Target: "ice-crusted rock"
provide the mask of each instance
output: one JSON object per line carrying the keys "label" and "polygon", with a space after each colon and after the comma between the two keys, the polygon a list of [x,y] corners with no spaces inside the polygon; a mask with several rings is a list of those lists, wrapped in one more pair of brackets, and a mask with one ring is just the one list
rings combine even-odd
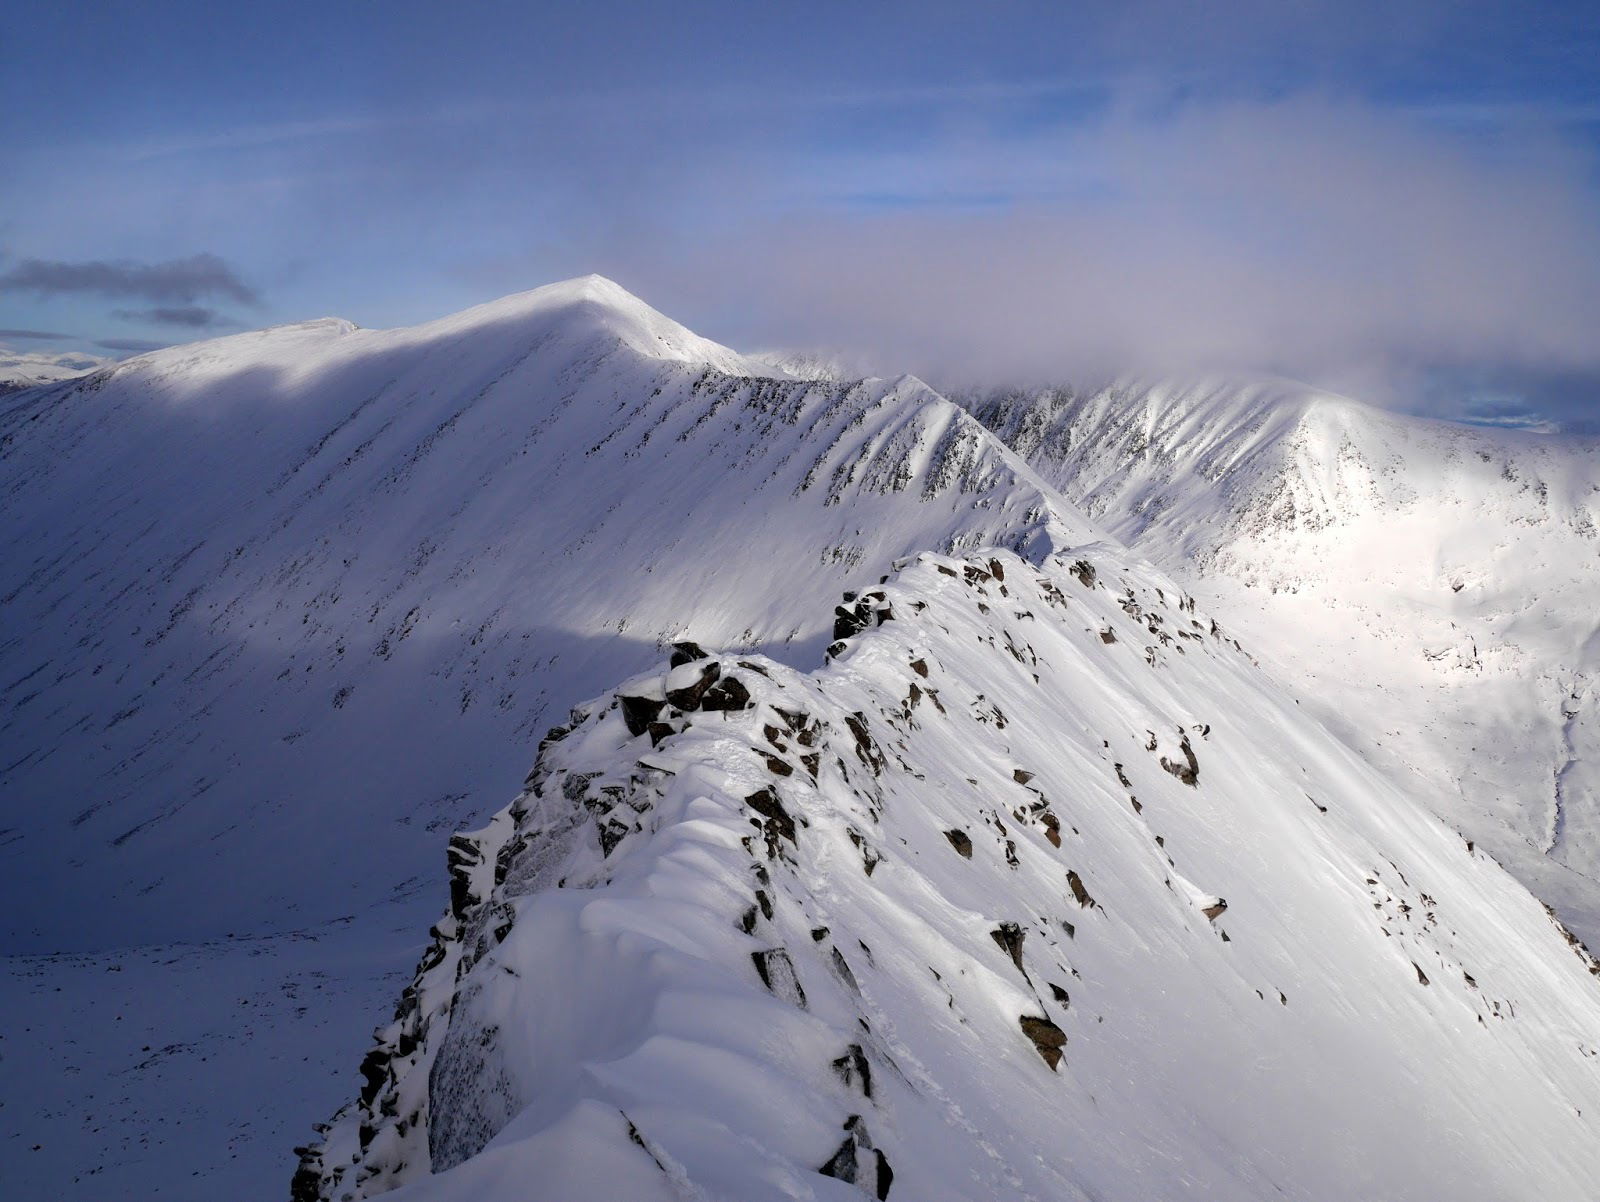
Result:
{"label": "ice-crusted rock", "polygon": [[[1103,547],[1028,562],[1006,552],[917,558],[872,592],[896,619],[856,630],[827,666],[807,675],[760,657],[711,654],[641,674],[578,710],[543,742],[525,790],[483,830],[451,842],[452,909],[362,1069],[368,1085],[302,1157],[295,1198],[497,1199],[628,1197],[1002,1199],[1083,1197],[1582,1198],[1600,1165],[1590,1126],[1600,1114],[1600,990],[1589,960],[1521,886],[1391,787],[1310,719],[1168,582]],[[748,691],[747,709],[660,711],[672,729],[659,739],[630,720],[627,698],[663,698],[682,672],[710,666]],[[1192,736],[1206,743],[1198,784],[1162,766]],[[1150,618],[1187,636],[1139,648]]]}

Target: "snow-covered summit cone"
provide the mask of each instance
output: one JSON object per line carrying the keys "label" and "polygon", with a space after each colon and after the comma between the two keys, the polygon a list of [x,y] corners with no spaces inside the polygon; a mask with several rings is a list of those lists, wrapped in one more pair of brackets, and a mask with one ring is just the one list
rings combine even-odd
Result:
{"label": "snow-covered summit cone", "polygon": [[1593,603],[1600,587],[1600,443],[1401,416],[1285,381],[1208,380],[1181,384],[1127,382],[1095,392],[999,392],[971,400],[973,411],[1091,517],[1176,576],[1215,607],[1318,713],[1380,766],[1487,847],[1588,937],[1600,937],[1600,648]]}
{"label": "snow-covered summit cone", "polygon": [[768,659],[679,647],[671,660],[576,710],[544,740],[522,793],[482,831],[450,840],[451,905],[394,1017],[362,1064],[364,1090],[302,1155],[296,1202],[392,1195],[397,1201],[540,1199],[1089,1199],[1583,1199],[1600,1171],[1600,985],[1595,964],[1494,861],[1424,813],[1306,715],[1169,582],[1103,546],[1030,564],[1008,553],[924,557],[838,608],[831,664],[806,676]]}
{"label": "snow-covered summit cone", "polygon": [[814,658],[829,639],[823,615],[840,589],[872,583],[898,555],[990,543],[1041,553],[1094,532],[972,417],[911,378],[843,383],[784,379],[682,328],[610,282],[591,276],[505,299],[409,330],[373,331],[331,318],[168,349],[0,405],[0,483],[8,518],[0,532],[0,582],[8,628],[0,647],[0,883],[12,946],[56,950],[289,929],[354,911],[414,887],[433,859],[435,839],[521,779],[528,745],[556,714],[651,661],[676,637]]}

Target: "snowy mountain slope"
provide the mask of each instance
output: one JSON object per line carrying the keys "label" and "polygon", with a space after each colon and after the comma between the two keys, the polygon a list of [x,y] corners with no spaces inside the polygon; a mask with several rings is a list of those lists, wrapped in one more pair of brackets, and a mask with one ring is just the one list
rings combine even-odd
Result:
{"label": "snowy mountain slope", "polygon": [[831,664],[806,676],[766,659],[690,648],[583,707],[545,739],[523,792],[482,831],[451,840],[451,905],[396,1012],[361,1067],[366,1087],[304,1155],[294,1198],[505,1199],[644,1199],[1589,1198],[1600,1162],[1599,968],[1506,872],[1402,795],[1304,712],[1161,576],[1102,543],[1032,565],[1008,553],[919,557],[883,587],[845,598]]}
{"label": "snowy mountain slope", "polygon": [[371,331],[330,319],[170,349],[58,387],[0,398],[0,838],[0,898],[6,903],[0,1005],[31,1027],[27,1053],[0,1043],[0,1144],[18,1154],[5,1179],[27,1198],[279,1198],[288,1147],[355,1087],[354,1066],[328,1049],[357,1046],[392,975],[408,973],[440,897],[436,868],[447,832],[480,820],[521,781],[538,735],[572,705],[657,660],[670,640],[688,636],[812,665],[829,639],[828,611],[841,588],[867,586],[907,552],[998,543],[1039,552],[1094,532],[978,423],[915,381],[816,382],[793,379],[695,336],[608,282],[591,277],[511,298],[411,330]]}
{"label": "snowy mountain slope", "polygon": [[995,393],[968,401],[975,413],[1093,518],[1174,574],[1205,600],[1333,726],[1386,772],[1427,796],[1430,806],[1484,844],[1588,937],[1600,936],[1600,633],[1600,443],[1402,417],[1284,382],[1207,381],[1189,385],[1122,385],[1097,392]]}
{"label": "snowy mountain slope", "polygon": [[0,535],[0,584],[8,625],[0,650],[4,898],[11,946],[46,952],[289,929],[360,910],[431,877],[438,837],[520,780],[526,748],[555,714],[649,661],[677,636],[806,656],[827,641],[817,616],[841,586],[873,580],[893,558],[918,549],[1084,537],[1087,526],[1052,506],[1030,471],[967,415],[910,378],[849,384],[754,378],[757,366],[684,330],[609,282],[591,277],[517,296],[408,331],[367,331],[330,319],[172,349],[0,406],[6,524]]}

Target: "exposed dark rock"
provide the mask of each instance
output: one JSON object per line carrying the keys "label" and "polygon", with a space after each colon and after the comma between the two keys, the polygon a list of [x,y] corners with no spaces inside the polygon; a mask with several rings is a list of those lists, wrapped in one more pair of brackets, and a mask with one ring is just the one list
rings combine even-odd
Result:
{"label": "exposed dark rock", "polygon": [[1019,971],[1025,974],[1022,957],[1025,934],[1016,922],[1002,922],[1000,926],[991,932],[991,937],[1001,949],[1008,954]]}
{"label": "exposed dark rock", "polygon": [[721,673],[720,665],[713,661],[706,663],[695,680],[687,685],[667,690],[666,699],[678,709],[687,711],[696,709],[705,693],[718,679]]}
{"label": "exposed dark rock", "polygon": [[858,848],[862,853],[864,864],[864,870],[869,877],[882,858],[874,850],[859,831],[852,827],[847,829],[847,834],[854,846]]}
{"label": "exposed dark rock", "polygon": [[892,1185],[894,1174],[882,1150],[874,1149],[874,1156],[876,1164],[876,1198],[881,1202],[885,1202],[889,1195]]}
{"label": "exposed dark rock", "polygon": [[782,947],[752,953],[752,960],[763,984],[775,995],[802,1008],[806,1007],[806,998],[788,951]]}
{"label": "exposed dark rock", "polygon": [[957,829],[944,831],[945,836],[955,850],[965,858],[971,859],[973,848],[972,841],[966,833]]}
{"label": "exposed dark rock", "polygon": [[910,668],[920,676],[927,678],[929,674],[929,670],[925,660],[918,659],[910,662]]}
{"label": "exposed dark rock", "polygon": [[680,641],[672,644],[673,651],[670,660],[670,667],[676,668],[685,664],[708,658],[707,654],[698,644],[691,641]]}
{"label": "exposed dark rock", "polygon": [[1070,1007],[1070,999],[1068,993],[1065,989],[1058,985],[1051,983],[1049,988],[1055,1001],[1065,1008]]}
{"label": "exposed dark rock", "polygon": [[847,607],[842,605],[836,607],[833,634],[835,640],[848,639],[870,625],[870,611],[862,606]]}
{"label": "exposed dark rock", "polygon": [[774,711],[781,717],[791,731],[799,732],[806,725],[809,715],[803,711],[794,711],[786,710],[780,707],[774,707]]}
{"label": "exposed dark rock", "polygon": [[1054,1072],[1063,1056],[1063,1049],[1067,1041],[1067,1036],[1054,1022],[1047,1018],[1024,1015],[1018,1018],[1022,1031],[1031,1040],[1044,1061]]}
{"label": "exposed dark rock", "polygon": [[1070,573],[1086,588],[1094,588],[1097,574],[1093,565],[1086,560],[1081,559],[1074,562],[1069,569]]}
{"label": "exposed dark rock", "polygon": [[1198,778],[1198,762],[1188,739],[1185,735],[1181,737],[1180,748],[1185,758],[1186,763],[1177,763],[1169,760],[1164,756],[1160,758],[1160,766],[1187,786],[1196,787]]}
{"label": "exposed dark rock", "polygon": [[1213,921],[1228,909],[1228,905],[1225,899],[1217,898],[1213,903],[1203,907],[1202,912],[1208,919]]}
{"label": "exposed dark rock", "polygon": [[1096,903],[1087,890],[1079,874],[1073,870],[1069,870],[1067,874],[1067,880],[1075,900],[1082,908],[1094,908]]}
{"label": "exposed dark rock", "polygon": [[817,1171],[821,1174],[859,1187],[866,1193],[882,1202],[888,1198],[894,1175],[883,1153],[875,1148],[860,1116],[852,1114],[845,1124],[846,1138],[830,1159]]}
{"label": "exposed dark rock", "polygon": [[669,723],[663,722],[651,722],[646,730],[651,740],[652,746],[658,746],[666,738],[677,732],[676,728]]}
{"label": "exposed dark rock", "polygon": [[467,834],[457,833],[450,837],[447,847],[447,868],[450,880],[451,913],[459,920],[464,920],[469,908],[482,900],[472,892],[472,869],[483,863],[483,853],[477,841]]}
{"label": "exposed dark rock", "polygon": [[359,1071],[365,1082],[359,1096],[363,1107],[370,1108],[376,1100],[379,1093],[389,1079],[389,1068],[391,1053],[383,1047],[375,1047],[368,1051],[361,1063]]}
{"label": "exposed dark rock", "polygon": [[630,1140],[647,1153],[660,1171],[667,1173],[666,1167],[662,1162],[648,1146],[632,1120],[623,1112],[619,1111],[627,1123]]}
{"label": "exposed dark rock", "polygon": [[845,721],[855,740],[858,758],[871,769],[874,775],[880,774],[885,762],[882,754],[877,747],[869,732],[864,715],[857,712],[848,716]]}
{"label": "exposed dark rock", "polygon": [[702,711],[721,712],[742,710],[751,707],[751,696],[749,690],[736,676],[729,675],[721,679],[706,692],[701,702]]}
{"label": "exposed dark rock", "polygon": [[832,1061],[832,1067],[847,1086],[859,1083],[863,1095],[870,1099],[872,1095],[872,1086],[870,1066],[859,1044],[850,1044],[844,1055]]}
{"label": "exposed dark rock", "polygon": [[1016,768],[1013,773],[1014,780],[1019,784],[1026,785],[1033,780],[1035,774],[1020,768]]}
{"label": "exposed dark rock", "polygon": [[666,702],[643,697],[621,696],[619,700],[623,720],[630,734],[637,736],[645,733],[664,707]]}
{"label": "exposed dark rock", "polygon": [[767,819],[769,832],[788,840],[792,844],[797,843],[795,824],[781,803],[775,790],[767,787],[747,796],[745,800],[747,805]]}
{"label": "exposed dark rock", "polygon": [[320,1150],[313,1148],[296,1148],[301,1159],[291,1180],[291,1202],[320,1202],[322,1169]]}
{"label": "exposed dark rock", "polygon": [[1045,828],[1045,834],[1048,841],[1055,847],[1060,848],[1062,841],[1060,831],[1061,825],[1059,820],[1052,812],[1047,810],[1040,815],[1040,819]]}
{"label": "exposed dark rock", "polygon": [[1099,636],[1103,644],[1113,644],[1117,642],[1117,638],[1113,629],[1108,627],[1099,632]]}

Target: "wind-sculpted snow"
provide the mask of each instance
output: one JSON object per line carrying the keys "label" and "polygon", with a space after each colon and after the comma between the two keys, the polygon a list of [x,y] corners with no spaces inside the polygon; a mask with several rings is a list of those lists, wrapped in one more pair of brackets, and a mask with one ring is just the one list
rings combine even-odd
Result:
{"label": "wind-sculpted snow", "polygon": [[513,1199],[762,1199],[1587,1198],[1600,1165],[1600,981],[1595,963],[1481,850],[1440,826],[1308,717],[1186,596],[1102,543],[1031,564],[1003,550],[959,559],[928,554],[837,608],[829,665],[806,676],[767,658],[684,646],[547,733],[522,793],[483,830],[450,841],[451,904],[396,1012],[361,1066],[366,1088],[303,1154],[295,1198]]}
{"label": "wind-sculpted snow", "polygon": [[331,319],[163,351],[0,406],[6,524],[0,535],[0,585],[8,620],[0,651],[4,897],[13,946],[57,950],[286,929],[343,915],[412,888],[433,860],[436,839],[519,779],[526,748],[551,718],[686,636],[801,659],[821,652],[828,599],[908,552],[992,543],[1037,553],[1089,530],[974,420],[915,380],[842,382],[762,378],[762,367],[691,334],[606,281],[590,278],[515,297],[413,330],[367,331]]}
{"label": "wind-sculpted snow", "polygon": [[1600,766],[1592,750],[1600,736],[1600,621],[1594,609],[1600,575],[1600,443],[1406,418],[1288,384],[1214,381],[1189,386],[1124,384],[1097,392],[997,393],[970,401],[973,411],[1087,514],[1205,597],[1317,712],[1373,761],[1495,854],[1588,936],[1600,937]]}

